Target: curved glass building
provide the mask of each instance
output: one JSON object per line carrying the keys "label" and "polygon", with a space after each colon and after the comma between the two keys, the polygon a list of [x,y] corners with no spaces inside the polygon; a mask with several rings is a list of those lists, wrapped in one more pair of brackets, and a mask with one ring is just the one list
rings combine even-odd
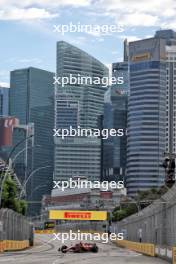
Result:
{"label": "curved glass building", "polygon": [[[104,94],[107,89],[108,88],[100,84],[91,83],[91,81],[98,77],[100,80],[104,77],[108,77],[109,72],[107,67],[99,61],[82,50],[64,41],[57,42],[57,78],[68,77],[69,81],[66,85],[58,84],[56,85],[55,104],[55,126],[57,129],[62,128],[76,127],[80,126],[82,128],[98,128],[98,118],[103,112]],[[83,176],[93,180],[100,179],[101,169],[101,142],[99,138],[81,137],[68,137],[63,140],[58,136],[55,140],[55,180],[64,180],[76,176]],[[80,83],[79,77],[86,77],[90,80],[86,83]],[[70,81],[70,76],[77,78],[74,82]]]}

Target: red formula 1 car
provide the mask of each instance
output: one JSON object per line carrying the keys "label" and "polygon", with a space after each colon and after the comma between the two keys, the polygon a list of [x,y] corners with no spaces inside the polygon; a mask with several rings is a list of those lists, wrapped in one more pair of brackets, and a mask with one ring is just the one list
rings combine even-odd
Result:
{"label": "red formula 1 car", "polygon": [[98,246],[94,243],[86,243],[80,242],[80,243],[73,245],[75,246],[68,247],[65,245],[64,245],[60,248],[57,250],[60,251],[63,253],[71,252],[75,253],[79,253],[90,252],[97,253],[98,251]]}

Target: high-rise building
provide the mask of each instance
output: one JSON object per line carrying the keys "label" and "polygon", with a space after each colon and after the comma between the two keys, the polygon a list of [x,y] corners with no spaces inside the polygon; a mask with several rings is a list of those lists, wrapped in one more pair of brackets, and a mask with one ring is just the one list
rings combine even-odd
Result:
{"label": "high-rise building", "polygon": [[[55,125],[57,129],[61,128],[78,127],[87,129],[92,128],[97,128],[97,117],[103,113],[103,102],[104,94],[107,89],[108,88],[100,84],[84,83],[80,83],[77,81],[73,84],[69,81],[65,86],[59,85],[56,86],[55,113]],[[101,167],[101,143],[100,138],[82,137],[70,137],[63,139],[59,138],[55,138],[55,180],[67,179],[76,176],[84,176],[90,179],[95,180],[100,179]],[[108,68],[96,59],[80,49],[63,41],[57,42],[57,77],[66,77],[70,78],[70,74],[78,80],[79,76],[92,78],[97,77],[101,79],[104,77],[108,77]]]}
{"label": "high-rise building", "polygon": [[68,137],[64,139],[59,138],[55,138],[55,174],[54,176],[55,180],[67,180],[74,177],[85,177],[90,180],[94,181],[95,180],[100,180],[101,164],[101,142],[99,138],[91,137],[93,138],[85,137],[87,138],[77,137]]}
{"label": "high-rise building", "polygon": [[8,111],[9,113],[8,109],[9,107],[8,103],[9,105],[9,88],[3,87],[0,86],[0,116],[8,116]]}
{"label": "high-rise building", "polygon": [[118,92],[121,94],[128,94],[129,92],[129,80],[128,82],[129,76],[128,65],[128,61],[123,61],[125,62],[117,62],[112,64],[112,76],[115,76],[116,78],[121,77],[123,77],[123,84],[117,85],[112,85],[115,86],[118,88]]}
{"label": "high-rise building", "polygon": [[132,42],[129,45],[129,59],[130,81],[130,95],[128,107],[128,129],[127,152],[127,174],[126,179],[128,194],[132,196],[136,195],[139,190],[147,190],[154,187],[158,187],[162,185],[164,180],[164,169],[162,168],[163,158],[165,147],[166,107],[166,54],[165,47],[167,42],[163,39],[154,37],[153,38]]}
{"label": "high-rise building", "polygon": [[[126,171],[126,135],[120,137],[110,137],[106,140],[103,141],[103,164],[104,170],[103,168],[104,179],[108,180],[124,180]],[[113,86],[109,88],[109,89],[105,96],[104,113],[104,128],[115,129],[123,129],[125,132],[127,128],[127,101],[128,99],[127,94],[120,94],[117,87]]]}
{"label": "high-rise building", "polygon": [[[39,201],[42,199],[42,195],[49,193],[52,187],[53,171],[53,160],[54,148],[53,139],[54,117],[54,92],[53,79],[54,73],[31,67],[30,68],[15,70],[11,72],[10,99],[10,115],[17,117],[22,125],[27,125],[30,123],[34,123],[34,131],[35,137],[33,151],[32,168],[33,172],[32,174],[31,168],[26,168],[27,177],[31,175],[26,188],[31,184],[32,186],[30,196],[30,200]],[[40,204],[36,203],[32,205],[33,214],[40,208]],[[26,147],[29,148],[28,143],[26,143]]]}
{"label": "high-rise building", "polygon": [[167,88],[166,101],[166,145],[165,152],[171,154],[176,153],[176,33],[172,30],[161,30],[156,32],[155,37],[160,38],[162,38],[166,40],[166,51],[167,61],[166,65],[167,75],[167,85],[166,90]]}
{"label": "high-rise building", "polygon": [[[129,83],[128,78],[129,80],[128,63],[128,44],[126,39],[124,42],[124,62],[117,62],[112,64],[112,76],[118,78],[123,76],[123,83],[121,84],[112,85],[105,94],[104,103],[104,128],[109,128],[109,129],[113,128],[118,129],[120,128],[126,131],[127,125],[127,103],[129,91]],[[109,137],[107,140],[103,141],[103,171],[104,179],[115,180],[120,180],[125,179],[126,165],[126,135],[122,137]]]}
{"label": "high-rise building", "polygon": [[65,94],[64,93],[62,94],[58,94],[60,95],[56,97],[55,108],[56,113],[56,117],[55,121],[56,127],[65,128],[69,128],[69,126],[72,126],[73,128],[77,128],[79,124],[79,101],[73,100],[73,97]]}
{"label": "high-rise building", "polygon": [[82,50],[68,43],[60,40],[57,44],[57,77],[67,77],[69,78],[72,73],[73,77],[77,78],[78,82],[74,84],[69,83],[63,87],[61,85],[57,85],[57,96],[59,99],[59,95],[64,93],[75,101],[79,102],[79,123],[81,127],[90,128],[96,128],[97,124],[97,116],[101,114],[103,110],[103,106],[104,94],[107,89],[105,86],[97,84],[83,84],[79,83],[78,76],[94,78],[98,76],[101,80],[104,77],[109,77],[109,72],[107,67],[99,61],[93,57]]}
{"label": "high-rise building", "polygon": [[[128,44],[126,39],[124,42],[124,62],[117,62],[112,64],[112,76],[116,78],[123,77],[123,83],[110,86],[108,90],[105,94],[104,101],[104,119],[103,124],[104,128],[109,128],[109,129],[113,128],[117,129],[122,128],[125,132],[127,128],[127,105],[129,89],[129,84],[128,79],[129,75],[128,68]],[[107,140],[103,141],[103,178],[107,180],[125,180],[126,166],[126,135],[122,137],[109,137]]]}

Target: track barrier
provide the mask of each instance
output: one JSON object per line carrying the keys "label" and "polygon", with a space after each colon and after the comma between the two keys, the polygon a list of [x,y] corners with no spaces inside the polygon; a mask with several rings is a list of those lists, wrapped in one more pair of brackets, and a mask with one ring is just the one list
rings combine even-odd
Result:
{"label": "track barrier", "polygon": [[34,230],[34,233],[37,234],[52,234],[56,232],[53,228],[52,230]]}
{"label": "track barrier", "polygon": [[173,247],[172,250],[172,264],[176,264],[176,247]]}
{"label": "track barrier", "polygon": [[146,255],[154,257],[155,255],[155,246],[154,244],[146,243],[141,243],[135,242],[124,240],[118,240],[114,242],[119,246],[127,248]]}
{"label": "track barrier", "polygon": [[28,248],[29,248],[30,244],[29,246],[29,241],[27,240],[21,241],[7,240],[3,240],[5,241],[0,241],[0,252],[9,251],[13,251],[22,250]]}

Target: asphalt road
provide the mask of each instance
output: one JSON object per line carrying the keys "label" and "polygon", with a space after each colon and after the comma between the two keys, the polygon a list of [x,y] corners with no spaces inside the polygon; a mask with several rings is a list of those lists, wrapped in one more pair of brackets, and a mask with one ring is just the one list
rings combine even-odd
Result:
{"label": "asphalt road", "polygon": [[[0,255],[0,264],[33,264],[31,263],[38,264],[100,264],[104,263],[109,264],[126,264],[124,263],[135,264],[139,263],[146,264],[163,264],[167,262],[157,258],[148,257],[128,250],[116,247],[115,245],[111,243],[107,244],[103,244],[100,242],[97,243],[99,247],[99,253],[84,253],[80,254],[72,253],[63,254],[57,251],[58,247],[62,244],[57,240],[53,240],[53,235],[36,235],[36,244],[34,247],[24,251],[16,252],[4,253]],[[70,241],[67,245],[71,245]]]}

